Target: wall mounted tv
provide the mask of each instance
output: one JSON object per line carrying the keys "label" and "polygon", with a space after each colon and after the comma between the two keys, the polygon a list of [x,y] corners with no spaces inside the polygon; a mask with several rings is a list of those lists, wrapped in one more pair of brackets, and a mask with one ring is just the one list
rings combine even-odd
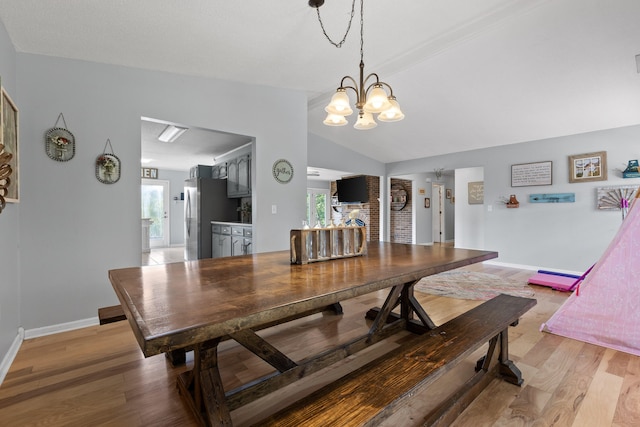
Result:
{"label": "wall mounted tv", "polygon": [[338,201],[348,203],[359,202],[364,203],[368,203],[368,193],[366,177],[364,176],[357,176],[359,177],[344,178],[336,181]]}

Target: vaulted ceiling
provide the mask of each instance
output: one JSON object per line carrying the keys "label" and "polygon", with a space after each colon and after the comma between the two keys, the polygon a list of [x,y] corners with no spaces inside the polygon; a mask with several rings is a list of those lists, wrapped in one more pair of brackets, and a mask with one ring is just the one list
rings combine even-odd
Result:
{"label": "vaulted ceiling", "polygon": [[[0,16],[17,51],[250,83],[306,91],[309,101],[309,132],[345,146],[384,163],[629,125],[640,123],[640,77],[636,57],[640,52],[640,0],[424,0],[364,1],[364,51],[365,73],[375,72],[392,87],[407,118],[399,123],[382,123],[373,130],[359,131],[350,125],[343,127],[324,127],[324,107],[344,75],[357,77],[360,52],[358,2],[351,31],[343,47],[337,50],[324,38],[315,11],[303,0],[236,1],[206,0],[179,1],[173,0],[100,1],[74,0],[0,0]],[[329,0],[319,9],[327,31],[334,39],[340,39],[350,18],[350,0]]]}

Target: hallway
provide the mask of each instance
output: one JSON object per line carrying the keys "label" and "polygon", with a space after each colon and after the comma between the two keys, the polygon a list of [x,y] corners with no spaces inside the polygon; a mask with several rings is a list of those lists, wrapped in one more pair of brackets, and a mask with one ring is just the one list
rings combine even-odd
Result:
{"label": "hallway", "polygon": [[177,262],[184,262],[184,246],[175,246],[177,247],[157,248],[152,248],[150,252],[146,253],[142,253],[141,264],[142,266],[153,265],[159,265]]}

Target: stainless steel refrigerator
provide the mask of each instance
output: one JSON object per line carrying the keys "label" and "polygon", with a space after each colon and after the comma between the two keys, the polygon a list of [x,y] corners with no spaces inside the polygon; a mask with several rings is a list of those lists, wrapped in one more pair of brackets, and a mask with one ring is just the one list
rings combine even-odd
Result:
{"label": "stainless steel refrigerator", "polygon": [[212,254],[211,239],[211,221],[227,221],[232,222],[237,221],[238,215],[237,209],[238,199],[227,199],[227,182],[223,179],[199,178],[192,178],[185,181],[184,193],[185,201],[185,259],[192,260],[207,258],[211,258]]}

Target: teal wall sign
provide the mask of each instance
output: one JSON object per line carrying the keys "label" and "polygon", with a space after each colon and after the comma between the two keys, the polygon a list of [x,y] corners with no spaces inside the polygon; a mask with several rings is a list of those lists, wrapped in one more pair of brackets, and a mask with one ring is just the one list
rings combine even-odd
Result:
{"label": "teal wall sign", "polygon": [[529,194],[529,203],[571,203],[575,202],[575,193],[554,193],[550,194]]}

